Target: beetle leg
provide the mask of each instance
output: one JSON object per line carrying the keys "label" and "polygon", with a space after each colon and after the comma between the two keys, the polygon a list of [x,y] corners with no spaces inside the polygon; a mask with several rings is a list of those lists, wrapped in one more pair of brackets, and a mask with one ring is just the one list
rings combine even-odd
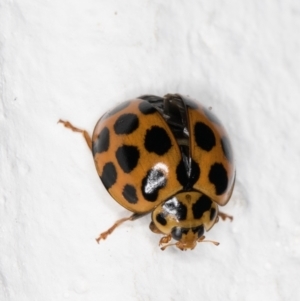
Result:
{"label": "beetle leg", "polygon": [[64,121],[60,119],[58,122],[58,123],[62,123],[65,127],[70,129],[75,132],[79,132],[82,133],[90,149],[91,151],[92,149],[92,142],[91,138],[88,133],[87,131],[83,130],[73,126],[70,122],[66,121]]}
{"label": "beetle leg", "polygon": [[169,234],[161,238],[159,242],[159,246],[162,246],[160,245],[165,244],[169,243],[172,238],[171,234]]}
{"label": "beetle leg", "polygon": [[218,215],[223,221],[227,219],[226,218],[230,219],[231,222],[233,220],[233,216],[231,216],[219,211],[218,214]]}
{"label": "beetle leg", "polygon": [[108,235],[109,235],[119,226],[126,221],[134,221],[134,220],[143,216],[149,213],[143,214],[141,214],[135,213],[131,215],[131,216],[117,220],[113,225],[112,227],[111,227],[106,231],[100,234],[98,238],[96,238],[97,243],[99,243],[101,239],[106,239]]}

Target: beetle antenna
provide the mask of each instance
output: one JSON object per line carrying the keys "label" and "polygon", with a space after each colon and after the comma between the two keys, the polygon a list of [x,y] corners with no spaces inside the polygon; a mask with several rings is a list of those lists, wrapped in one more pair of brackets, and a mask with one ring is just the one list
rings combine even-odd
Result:
{"label": "beetle antenna", "polygon": [[173,244],[164,245],[166,246],[161,247],[162,252],[163,251],[168,247],[176,245],[176,243],[171,243]]}
{"label": "beetle antenna", "polygon": [[201,242],[208,242],[212,243],[217,246],[221,243],[215,241],[209,240],[204,240],[205,238],[205,236],[203,236],[198,239],[199,244]]}

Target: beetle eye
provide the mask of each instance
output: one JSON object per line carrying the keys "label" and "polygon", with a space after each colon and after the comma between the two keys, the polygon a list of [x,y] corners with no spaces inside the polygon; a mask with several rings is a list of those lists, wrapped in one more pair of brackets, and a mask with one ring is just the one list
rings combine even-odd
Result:
{"label": "beetle eye", "polygon": [[174,239],[179,240],[180,240],[182,236],[182,232],[180,227],[174,227],[172,230],[171,234]]}
{"label": "beetle eye", "polygon": [[204,229],[203,225],[200,225],[200,226],[192,228],[193,233],[197,233],[198,237],[198,238],[202,237],[204,233]]}
{"label": "beetle eye", "polygon": [[187,234],[189,232],[190,228],[174,227],[171,232],[172,237],[176,240],[181,240],[183,234]]}
{"label": "beetle eye", "polygon": [[174,227],[171,232],[171,234],[173,238],[174,239],[179,241],[182,237],[182,229],[179,227]]}

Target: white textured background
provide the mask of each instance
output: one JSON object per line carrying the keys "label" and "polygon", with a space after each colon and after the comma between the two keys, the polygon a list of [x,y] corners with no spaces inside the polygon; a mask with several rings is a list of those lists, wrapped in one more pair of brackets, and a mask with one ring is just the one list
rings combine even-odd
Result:
{"label": "white textured background", "polygon": [[[300,0],[209,0],[174,1],[170,0],[89,0],[85,1],[63,0],[0,0],[0,172],[0,300],[10,301],[111,300],[285,300],[300,300],[300,117]],[[163,95],[169,92],[187,94],[197,99],[219,116],[231,137],[237,163],[237,187],[232,200],[223,211],[234,215],[234,222],[219,222],[206,237],[222,242],[219,247],[202,243],[193,251],[183,252],[172,247],[163,252],[157,246],[159,237],[148,230],[149,217],[125,224],[99,246],[93,239],[120,217],[128,216],[128,212],[112,200],[100,182],[94,167],[92,157],[82,137],[56,124],[59,118],[66,119],[91,132],[98,118],[115,103],[147,93]]]}

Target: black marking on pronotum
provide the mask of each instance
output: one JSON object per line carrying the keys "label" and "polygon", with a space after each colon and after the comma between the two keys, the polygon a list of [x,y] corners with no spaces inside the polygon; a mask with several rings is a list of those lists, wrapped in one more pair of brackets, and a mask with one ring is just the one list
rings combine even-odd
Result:
{"label": "black marking on pronotum", "polygon": [[175,197],[172,197],[174,198],[168,200],[164,203],[162,207],[164,211],[165,215],[172,215],[178,220],[185,220],[187,216],[187,207]]}
{"label": "black marking on pronotum", "polygon": [[195,219],[199,219],[203,216],[204,212],[208,211],[211,207],[212,203],[211,199],[207,196],[205,195],[201,195],[198,200],[194,203],[192,207],[193,215]]}
{"label": "black marking on pronotum", "polygon": [[164,226],[168,223],[167,222],[163,214],[161,213],[160,213],[156,215],[156,221],[162,225]]}

